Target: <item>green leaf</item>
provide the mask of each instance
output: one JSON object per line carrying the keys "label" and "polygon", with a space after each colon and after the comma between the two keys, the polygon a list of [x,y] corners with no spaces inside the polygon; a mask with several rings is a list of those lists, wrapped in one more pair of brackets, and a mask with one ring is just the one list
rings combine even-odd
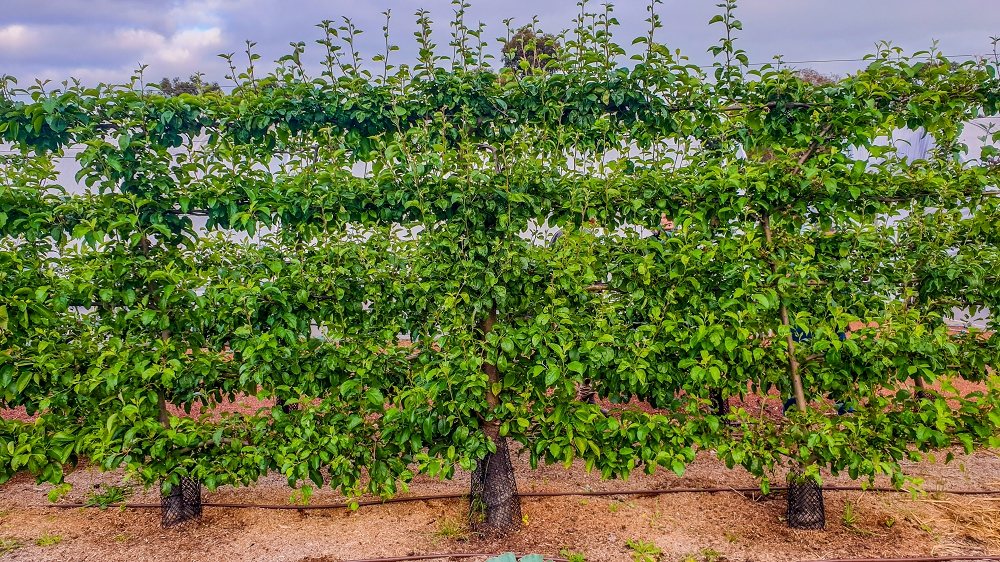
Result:
{"label": "green leaf", "polygon": [[385,399],[382,393],[379,389],[375,388],[371,388],[365,394],[367,398],[369,403],[373,406],[383,406],[385,403]]}

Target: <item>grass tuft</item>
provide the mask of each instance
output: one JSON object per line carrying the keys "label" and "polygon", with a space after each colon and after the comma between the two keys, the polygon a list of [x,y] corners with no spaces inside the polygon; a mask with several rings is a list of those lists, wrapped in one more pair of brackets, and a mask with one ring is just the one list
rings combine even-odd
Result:
{"label": "grass tuft", "polygon": [[3,556],[16,550],[23,546],[20,542],[13,538],[6,538],[0,537],[0,556]]}
{"label": "grass tuft", "polygon": [[57,534],[50,534],[46,531],[44,531],[41,537],[35,540],[35,544],[42,547],[51,546],[60,543],[62,539],[61,535]]}
{"label": "grass tuft", "polygon": [[653,542],[646,542],[639,540],[634,542],[627,539],[626,541],[628,545],[632,550],[634,562],[658,562],[661,557],[662,550],[657,548]]}

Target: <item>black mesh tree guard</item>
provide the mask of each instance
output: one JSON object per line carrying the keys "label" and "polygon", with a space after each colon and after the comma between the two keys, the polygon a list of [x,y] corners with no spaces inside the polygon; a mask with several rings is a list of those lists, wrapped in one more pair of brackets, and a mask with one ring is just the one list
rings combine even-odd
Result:
{"label": "black mesh tree guard", "polygon": [[731,413],[729,401],[724,396],[721,389],[714,389],[710,391],[710,396],[712,411],[712,413],[718,416],[727,416]]}
{"label": "black mesh tree guard", "polygon": [[276,401],[276,405],[280,407],[284,414],[288,414],[293,411],[299,410],[299,403],[287,404],[283,399],[279,398]]}
{"label": "black mesh tree guard", "polygon": [[786,516],[789,527],[799,529],[809,529],[816,530],[825,528],[825,514],[822,489],[814,479],[802,477],[801,473],[793,472],[788,479],[787,506],[787,512]]}
{"label": "black mesh tree guard", "polygon": [[172,486],[170,493],[161,496],[161,523],[163,528],[173,527],[199,519],[202,514],[201,485],[198,481],[182,476],[179,483]]}
{"label": "black mesh tree guard", "polygon": [[518,529],[522,521],[521,507],[506,438],[498,437],[493,440],[496,446],[496,452],[487,454],[478,464],[472,474],[470,496],[470,527],[476,532],[487,534],[501,534]]}

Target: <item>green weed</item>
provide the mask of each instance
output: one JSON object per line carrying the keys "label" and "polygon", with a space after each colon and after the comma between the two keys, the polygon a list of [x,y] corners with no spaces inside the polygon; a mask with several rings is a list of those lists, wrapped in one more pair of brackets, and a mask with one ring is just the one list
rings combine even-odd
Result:
{"label": "green weed", "polygon": [[842,521],[845,526],[852,527],[859,521],[859,517],[856,512],[856,503],[848,500],[845,505],[845,510],[842,516]]}
{"label": "green weed", "polygon": [[689,554],[684,556],[681,560],[681,562],[720,562],[723,558],[721,553],[710,548],[706,548],[695,554]]}
{"label": "green weed", "polygon": [[452,540],[459,540],[467,538],[468,533],[466,527],[460,520],[450,517],[444,517],[438,521],[438,530],[433,534],[437,537]]}
{"label": "green weed", "polygon": [[50,534],[46,531],[44,531],[41,537],[35,540],[35,544],[42,547],[51,546],[60,543],[62,539],[61,535],[57,534]]}
{"label": "green weed", "polygon": [[563,549],[560,551],[560,555],[567,559],[570,562],[586,562],[584,555],[584,553],[576,553],[572,552],[567,549]]}
{"label": "green weed", "polygon": [[657,548],[653,542],[645,542],[640,540],[634,542],[627,539],[628,546],[632,549],[633,553],[634,562],[659,562],[662,553],[661,549]]}
{"label": "green weed", "polygon": [[52,503],[56,503],[57,502],[68,494],[72,488],[72,484],[65,483],[61,485],[54,488],[48,492],[47,497],[48,501]]}
{"label": "green weed", "polygon": [[722,556],[720,552],[718,552],[713,549],[707,548],[702,550],[700,554],[705,562],[719,562]]}
{"label": "green weed", "polygon": [[23,546],[20,542],[15,539],[11,538],[6,538],[0,537],[0,556],[2,556],[12,552],[22,547]]}
{"label": "green weed", "polygon": [[131,486],[118,485],[103,486],[103,492],[99,486],[87,494],[84,503],[85,507],[98,507],[103,510],[112,504],[117,504],[124,503],[133,493]]}

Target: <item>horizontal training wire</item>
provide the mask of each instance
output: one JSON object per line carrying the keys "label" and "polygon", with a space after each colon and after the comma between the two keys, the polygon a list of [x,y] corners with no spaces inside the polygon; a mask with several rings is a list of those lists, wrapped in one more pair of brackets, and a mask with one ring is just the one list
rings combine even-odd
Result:
{"label": "horizontal training wire", "polygon": [[[786,61],[777,59],[767,62],[759,62],[749,63],[745,66],[785,65],[804,64],[818,64],[848,62],[861,62],[878,60],[873,58],[836,58],[832,59],[822,59],[791,61]],[[992,52],[984,54],[971,54],[939,55],[947,59],[968,58],[989,58],[993,56]],[[31,94],[26,92],[12,92],[7,95],[13,97],[30,97]],[[702,64],[689,65],[704,70],[716,68],[716,65]],[[220,90],[233,90],[238,86],[229,84],[217,85]]]}

